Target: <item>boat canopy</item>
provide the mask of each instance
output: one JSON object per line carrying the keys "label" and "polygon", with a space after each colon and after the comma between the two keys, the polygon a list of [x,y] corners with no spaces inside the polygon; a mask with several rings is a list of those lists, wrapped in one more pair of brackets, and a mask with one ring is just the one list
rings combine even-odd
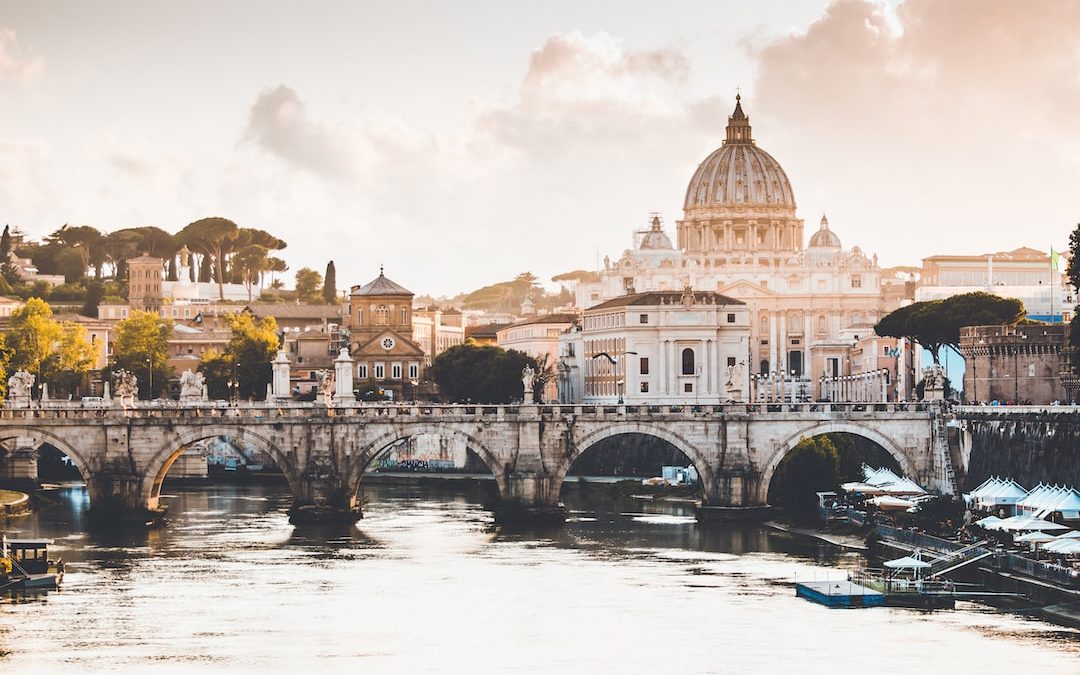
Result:
{"label": "boat canopy", "polygon": [[907,556],[884,562],[884,566],[893,569],[925,569],[931,567],[931,564],[916,557]]}

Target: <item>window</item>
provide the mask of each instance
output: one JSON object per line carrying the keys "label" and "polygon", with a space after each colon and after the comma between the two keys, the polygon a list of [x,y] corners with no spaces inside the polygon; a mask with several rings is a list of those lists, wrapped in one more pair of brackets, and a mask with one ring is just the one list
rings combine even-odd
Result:
{"label": "window", "polygon": [[389,325],[389,309],[384,305],[378,305],[375,310],[374,315],[376,325]]}
{"label": "window", "polygon": [[640,375],[649,375],[649,357],[640,357]]}
{"label": "window", "polygon": [[368,368],[367,364],[359,364],[357,367],[357,377],[360,379],[368,379]]}
{"label": "window", "polygon": [[400,311],[400,325],[408,325],[408,319],[407,308],[402,307]]}
{"label": "window", "polygon": [[732,367],[736,366],[736,358],[734,357],[728,357],[727,360],[727,366]]}
{"label": "window", "polygon": [[693,348],[685,348],[682,352],[682,367],[681,371],[683,375],[695,375],[695,354]]}
{"label": "window", "polygon": [[356,320],[358,325],[362,325],[363,323],[363,309],[358,309],[357,312],[357,316]]}
{"label": "window", "polygon": [[641,382],[640,385],[640,392],[643,393],[648,393],[649,391],[649,383],[647,382]]}
{"label": "window", "polygon": [[800,339],[798,338],[792,338],[791,340],[791,344],[794,345],[799,345],[800,343]]}
{"label": "window", "polygon": [[409,363],[409,379],[418,379],[418,364],[414,363]]}
{"label": "window", "polygon": [[853,275],[851,278],[851,288],[861,288],[861,276],[857,275]]}
{"label": "window", "polygon": [[728,313],[727,316],[727,323],[735,323],[736,319],[736,315],[733,313]]}
{"label": "window", "polygon": [[381,364],[375,364],[374,370],[375,374],[375,378],[380,380],[385,378],[385,372],[384,365],[380,363]]}
{"label": "window", "polygon": [[765,375],[769,374],[770,370],[770,362],[767,360],[761,360],[759,366],[760,364],[759,372],[761,375]]}
{"label": "window", "polygon": [[391,375],[392,379],[401,379],[402,375],[402,365],[399,363],[392,364]]}
{"label": "window", "polygon": [[684,392],[687,393],[692,393],[693,391],[693,383],[689,382],[685,382],[687,383],[684,383]]}
{"label": "window", "polygon": [[646,314],[640,314],[639,317],[639,323],[642,324],[647,324],[648,322],[648,315]]}

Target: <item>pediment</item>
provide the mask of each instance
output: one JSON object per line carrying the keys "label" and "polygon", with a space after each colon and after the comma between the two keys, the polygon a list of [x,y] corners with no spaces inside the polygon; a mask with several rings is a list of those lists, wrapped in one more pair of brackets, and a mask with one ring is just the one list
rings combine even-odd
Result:
{"label": "pediment", "polygon": [[738,280],[718,290],[719,293],[738,300],[743,300],[752,298],[773,297],[777,297],[778,294],[760,285],[750,281],[744,280]]}
{"label": "pediment", "polygon": [[[395,330],[382,330],[365,339],[361,337],[351,352],[354,359],[358,356],[375,357],[381,356],[392,357],[422,357],[424,353],[420,346],[413,342],[410,336],[405,336]],[[393,346],[387,350],[383,345],[385,339],[393,340]]]}

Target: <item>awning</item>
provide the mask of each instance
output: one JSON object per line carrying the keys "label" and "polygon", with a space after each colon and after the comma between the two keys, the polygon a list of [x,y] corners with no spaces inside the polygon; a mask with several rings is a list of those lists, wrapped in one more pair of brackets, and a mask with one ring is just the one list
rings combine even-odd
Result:
{"label": "awning", "polygon": [[918,558],[909,556],[906,556],[901,558],[884,562],[884,566],[893,569],[923,569],[931,567],[931,564]]}

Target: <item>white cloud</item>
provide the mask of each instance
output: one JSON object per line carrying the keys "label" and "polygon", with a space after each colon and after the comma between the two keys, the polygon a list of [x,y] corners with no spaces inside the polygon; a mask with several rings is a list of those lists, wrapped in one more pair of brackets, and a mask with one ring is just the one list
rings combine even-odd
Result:
{"label": "white cloud", "polygon": [[0,81],[9,80],[23,84],[27,84],[39,74],[44,64],[41,58],[28,53],[20,47],[14,30],[0,28]]}

